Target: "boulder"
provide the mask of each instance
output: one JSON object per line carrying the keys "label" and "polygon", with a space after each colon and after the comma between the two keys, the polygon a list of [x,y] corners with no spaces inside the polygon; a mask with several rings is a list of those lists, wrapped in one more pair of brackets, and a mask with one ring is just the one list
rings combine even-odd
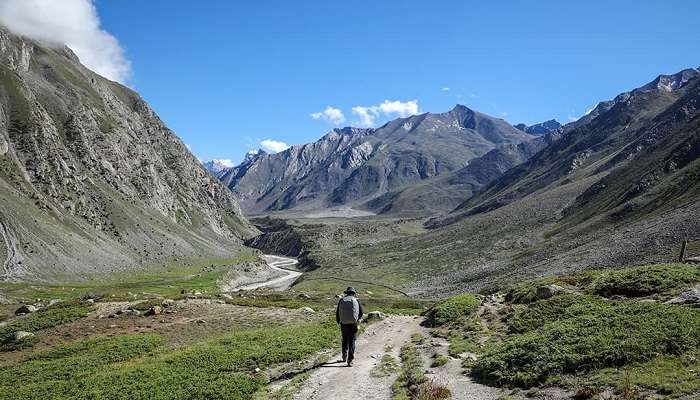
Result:
{"label": "boulder", "polygon": [[171,299],[166,299],[162,301],[161,306],[164,308],[170,308],[175,306],[175,301]]}
{"label": "boulder", "polygon": [[367,314],[367,319],[368,321],[375,320],[382,320],[386,318],[386,315],[383,313],[379,311],[372,311]]}
{"label": "boulder", "polygon": [[309,307],[304,307],[300,310],[306,314],[312,314],[316,312],[311,308]]}
{"label": "boulder", "polygon": [[145,314],[146,316],[150,316],[162,314],[163,310],[163,308],[159,306],[152,306]]}
{"label": "boulder", "polygon": [[34,333],[23,331],[17,331],[12,334],[12,341],[16,343],[33,338],[35,336]]}
{"label": "boulder", "polygon": [[15,315],[23,315],[31,313],[38,311],[37,307],[33,305],[23,305],[15,311]]}
{"label": "boulder", "polygon": [[564,292],[564,288],[557,285],[551,284],[549,285],[545,285],[537,288],[536,295],[538,299],[547,299],[552,297],[560,293]]}
{"label": "boulder", "polygon": [[49,307],[53,306],[59,303],[61,303],[61,300],[59,299],[52,299],[48,304]]}
{"label": "boulder", "polygon": [[666,302],[666,304],[684,305],[696,308],[700,308],[700,285],[696,285],[696,286],[688,290],[683,292],[678,296]]}
{"label": "boulder", "polygon": [[302,293],[300,294],[299,295],[300,298],[308,300],[311,299],[311,296],[307,295],[309,294]]}

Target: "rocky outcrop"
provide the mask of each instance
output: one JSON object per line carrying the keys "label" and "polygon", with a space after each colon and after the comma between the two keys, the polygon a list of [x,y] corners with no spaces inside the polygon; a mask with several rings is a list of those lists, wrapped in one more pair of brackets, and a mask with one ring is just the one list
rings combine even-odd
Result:
{"label": "rocky outcrop", "polygon": [[203,168],[178,137],[171,132],[138,94],[85,68],[68,47],[54,47],[14,35],[0,26],[0,242],[1,279],[15,279],[71,277],[87,273],[98,274],[185,256],[223,256],[255,230],[243,218],[234,196]]}

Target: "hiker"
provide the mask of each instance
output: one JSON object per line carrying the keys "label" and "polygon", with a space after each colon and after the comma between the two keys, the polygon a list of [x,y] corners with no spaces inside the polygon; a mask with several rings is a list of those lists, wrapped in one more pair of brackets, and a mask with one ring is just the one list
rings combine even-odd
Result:
{"label": "hiker", "polygon": [[336,311],[336,321],[340,325],[342,337],[342,362],[347,361],[347,365],[351,368],[354,357],[356,335],[358,331],[358,325],[363,315],[362,307],[356,296],[356,290],[352,287],[348,287],[345,291],[345,296],[339,300]]}

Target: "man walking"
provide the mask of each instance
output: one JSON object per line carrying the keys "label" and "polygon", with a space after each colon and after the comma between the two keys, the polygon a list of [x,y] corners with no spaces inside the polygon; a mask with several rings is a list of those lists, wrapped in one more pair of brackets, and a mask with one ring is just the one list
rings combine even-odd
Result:
{"label": "man walking", "polygon": [[347,361],[347,365],[351,367],[354,358],[355,344],[356,337],[358,330],[358,324],[363,315],[362,307],[359,301],[356,297],[356,290],[352,287],[348,287],[345,292],[345,296],[339,300],[336,311],[336,321],[340,325],[342,337],[342,358],[343,362]]}

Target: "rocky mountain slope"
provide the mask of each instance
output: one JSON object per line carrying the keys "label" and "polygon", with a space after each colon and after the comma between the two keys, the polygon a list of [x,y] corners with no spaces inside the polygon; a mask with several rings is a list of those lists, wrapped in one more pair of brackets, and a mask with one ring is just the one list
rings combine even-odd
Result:
{"label": "rocky mountain slope", "polygon": [[72,279],[186,257],[224,257],[256,230],[244,219],[233,195],[205,169],[139,96],[130,89],[105,79],[82,66],[73,52],[66,47],[47,45],[17,36],[0,27],[0,258],[2,279]]}
{"label": "rocky mountain slope", "polygon": [[533,135],[542,135],[555,132],[563,126],[557,121],[553,119],[547,121],[529,126],[522,123],[513,126],[520,130]]}
{"label": "rocky mountain slope", "polygon": [[237,195],[244,210],[250,213],[295,209],[319,209],[338,206],[363,207],[363,204],[378,197],[427,179],[465,167],[471,161],[498,147],[518,144],[532,140],[533,136],[514,128],[506,122],[474,111],[458,104],[452,111],[437,114],[429,113],[394,120],[376,129],[343,128],[333,130],[316,142],[291,148],[275,155],[261,154],[246,160],[240,165],[227,171],[221,178]]}

